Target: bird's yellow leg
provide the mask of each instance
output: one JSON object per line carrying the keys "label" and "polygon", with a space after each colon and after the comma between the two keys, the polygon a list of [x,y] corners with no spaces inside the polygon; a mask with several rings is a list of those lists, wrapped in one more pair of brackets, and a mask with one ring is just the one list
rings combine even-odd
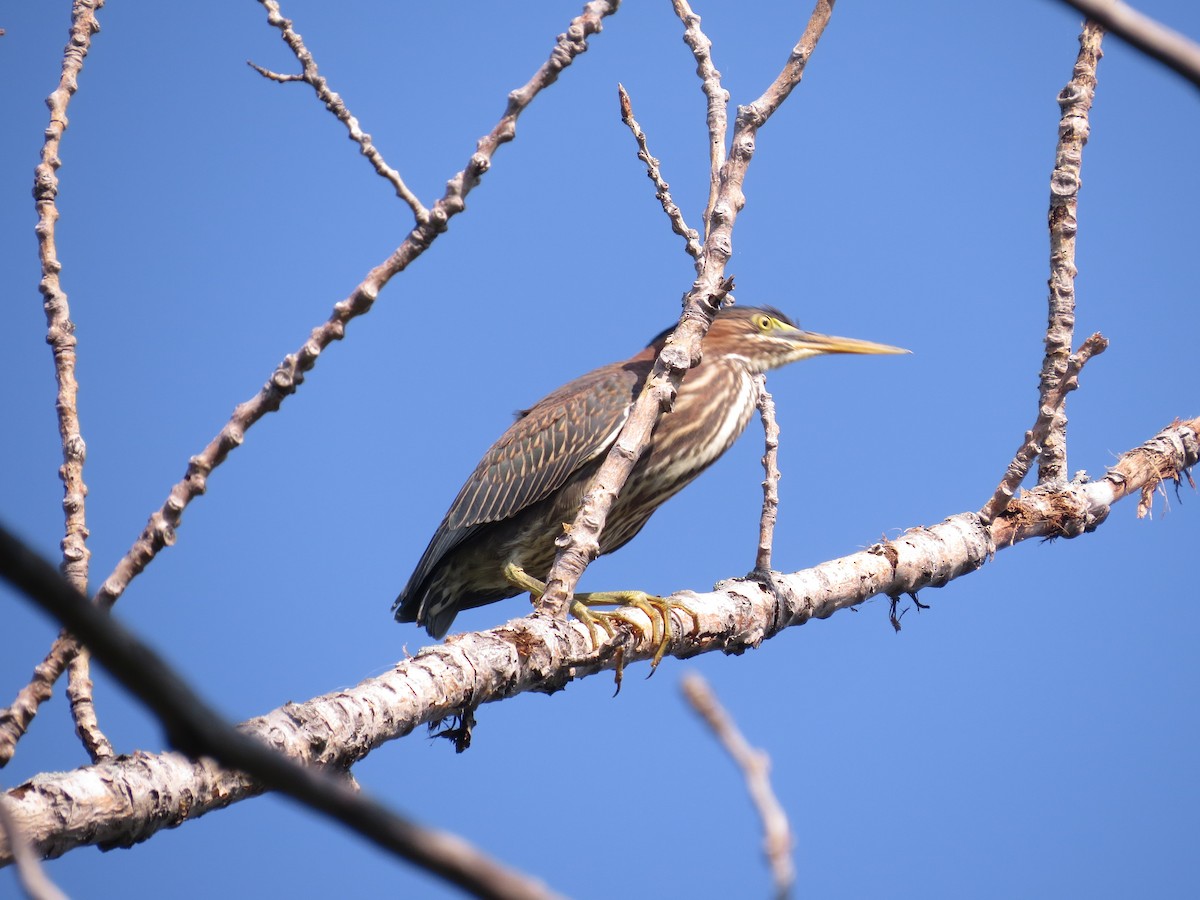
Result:
{"label": "bird's yellow leg", "polygon": [[[570,612],[588,627],[593,651],[599,650],[602,641],[597,638],[595,630],[599,626],[611,640],[615,635],[615,628],[608,619],[610,614],[594,615],[576,599],[571,603]],[[507,563],[504,570],[505,577],[512,585],[530,593],[535,604],[545,592],[546,584],[528,574],[523,568],[512,563]]]}
{"label": "bird's yellow leg", "polygon": [[[588,627],[594,651],[600,646],[595,629],[600,627],[611,640],[615,635],[615,622],[620,622],[636,629],[641,636],[646,637],[643,623],[618,610],[607,612],[593,611],[590,607],[607,605],[630,606],[641,611],[651,622],[651,640],[656,646],[651,672],[656,668],[665,654],[671,634],[670,611],[678,608],[693,619],[693,632],[699,628],[699,616],[683,603],[640,591],[626,590],[582,593],[575,595],[569,612]],[[536,600],[545,592],[545,584],[531,576],[518,566],[509,562],[505,568],[505,578],[515,586],[530,592]]]}

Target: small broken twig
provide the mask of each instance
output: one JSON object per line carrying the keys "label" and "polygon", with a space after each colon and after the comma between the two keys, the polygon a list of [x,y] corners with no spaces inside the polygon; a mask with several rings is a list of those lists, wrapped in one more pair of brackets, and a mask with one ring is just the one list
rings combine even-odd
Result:
{"label": "small broken twig", "polygon": [[279,83],[302,81],[310,85],[323,103],[348,130],[350,139],[360,144],[362,155],[369,160],[379,175],[391,183],[398,197],[410,207],[419,226],[428,222],[430,213],[405,183],[397,170],[389,166],[373,143],[371,135],[362,131],[357,118],[352,115],[339,95],[330,88],[326,79],[319,72],[315,60],[298,33],[293,28],[293,22],[282,15],[278,0],[259,0],[267,10],[269,24],[279,29],[284,40],[302,66],[302,72],[288,75],[273,72],[248,60],[248,64],[264,77]]}
{"label": "small broken twig", "polygon": [[630,99],[623,85],[618,84],[619,98],[623,122],[631,131],[639,147],[638,157],[646,165],[647,175],[656,187],[656,197],[660,202],[671,223],[673,232],[684,238],[686,252],[693,258],[698,272],[702,264],[701,259],[703,251],[698,232],[688,226],[679,208],[674,202],[669,192],[669,184],[662,178],[659,160],[650,154],[644,132],[634,117]]}

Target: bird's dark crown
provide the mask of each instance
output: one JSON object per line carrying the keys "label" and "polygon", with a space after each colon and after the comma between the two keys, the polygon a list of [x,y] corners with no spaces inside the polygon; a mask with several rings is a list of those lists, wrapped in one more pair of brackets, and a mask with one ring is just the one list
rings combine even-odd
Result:
{"label": "bird's dark crown", "polygon": [[[772,306],[767,305],[754,307],[734,305],[722,308],[717,314],[717,318],[738,318],[747,319],[755,314],[764,313],[781,322],[794,328],[798,327],[793,320],[783,312]],[[648,347],[663,343],[679,323],[674,323],[659,333],[647,343]]]}

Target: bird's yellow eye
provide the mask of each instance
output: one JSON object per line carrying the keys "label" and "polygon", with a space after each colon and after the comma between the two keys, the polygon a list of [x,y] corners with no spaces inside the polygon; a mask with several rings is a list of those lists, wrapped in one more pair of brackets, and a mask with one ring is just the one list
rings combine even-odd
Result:
{"label": "bird's yellow eye", "polygon": [[761,314],[755,318],[755,324],[761,332],[768,332],[772,330],[774,325],[773,319],[769,316],[765,314]]}

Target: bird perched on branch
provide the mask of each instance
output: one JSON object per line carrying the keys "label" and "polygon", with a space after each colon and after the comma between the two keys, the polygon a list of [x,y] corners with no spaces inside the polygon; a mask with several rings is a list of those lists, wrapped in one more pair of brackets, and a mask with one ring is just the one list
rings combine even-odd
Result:
{"label": "bird perched on branch", "polygon": [[[560,387],[523,412],[483,457],[450,507],[392,609],[397,621],[422,624],[433,638],[443,638],[458,612],[527,592],[539,596],[545,585],[535,579],[548,571],[556,555],[555,538],[574,520],[587,486],[614,442],[672,329],[667,329],[633,357],[600,367]],[[896,347],[803,331],[776,309],[732,306],[719,310],[702,344],[702,361],[685,375],[671,410],[660,416],[650,442],[610,511],[599,541],[601,555],[618,550],[638,533],[656,509],[719,458],[745,430],[756,406],[753,376],[798,360],[825,354],[892,354],[909,352]],[[654,622],[652,606],[657,600],[663,624],[663,651],[668,623],[665,601],[637,592],[578,594],[571,612],[590,624],[597,620],[612,635],[606,616],[630,621],[618,613],[590,614],[584,604],[625,602],[644,609]]]}

